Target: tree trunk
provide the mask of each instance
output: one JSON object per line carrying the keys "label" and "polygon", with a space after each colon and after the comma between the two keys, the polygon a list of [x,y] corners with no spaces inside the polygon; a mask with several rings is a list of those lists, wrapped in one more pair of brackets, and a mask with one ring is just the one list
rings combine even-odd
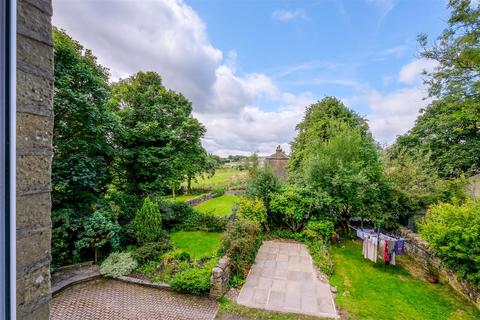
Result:
{"label": "tree trunk", "polygon": [[172,187],[172,195],[174,201],[176,198],[175,187]]}
{"label": "tree trunk", "polygon": [[192,177],[190,176],[188,176],[187,181],[187,193],[190,194],[191,194],[191,185]]}
{"label": "tree trunk", "polygon": [[98,248],[95,248],[94,253],[94,263],[97,264],[98,258]]}

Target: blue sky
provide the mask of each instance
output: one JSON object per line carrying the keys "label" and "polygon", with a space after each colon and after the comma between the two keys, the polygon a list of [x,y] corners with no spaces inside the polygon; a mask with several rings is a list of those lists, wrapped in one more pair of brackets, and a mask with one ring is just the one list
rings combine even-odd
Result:
{"label": "blue sky", "polygon": [[140,70],[153,70],[161,74],[167,87],[184,93],[193,103],[194,113],[207,127],[207,134],[203,142],[208,151],[223,155],[258,151],[262,154],[273,153],[275,145],[280,144],[286,148],[295,135],[295,124],[301,120],[306,105],[331,94],[342,99],[349,107],[366,116],[376,139],[383,144],[391,144],[397,135],[405,132],[412,126],[420,108],[428,103],[420,74],[423,69],[431,70],[435,63],[420,58],[416,36],[422,32],[435,39],[445,27],[448,16],[445,0],[372,0],[274,1],[234,1],[178,0],[110,1],[54,0],[54,24],[65,29],[70,35],[92,50],[102,64],[110,68],[113,82]]}

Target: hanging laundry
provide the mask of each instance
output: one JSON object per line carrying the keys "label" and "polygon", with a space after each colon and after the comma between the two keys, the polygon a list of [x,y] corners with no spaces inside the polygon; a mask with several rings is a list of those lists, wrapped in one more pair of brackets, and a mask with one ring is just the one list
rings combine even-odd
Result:
{"label": "hanging laundry", "polygon": [[388,250],[388,245],[389,241],[387,240],[383,240],[383,261],[388,264],[390,260],[390,254]]}
{"label": "hanging laundry", "polygon": [[405,241],[404,239],[400,239],[396,241],[394,251],[395,249],[395,254],[401,256],[399,255],[403,255],[405,251]]}

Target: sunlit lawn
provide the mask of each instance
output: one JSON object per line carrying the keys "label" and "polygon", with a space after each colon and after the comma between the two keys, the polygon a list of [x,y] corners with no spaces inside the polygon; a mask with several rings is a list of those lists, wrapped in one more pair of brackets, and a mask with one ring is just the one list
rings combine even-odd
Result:
{"label": "sunlit lawn", "polygon": [[173,243],[176,247],[181,249],[188,253],[191,257],[197,259],[203,257],[210,257],[216,255],[221,243],[221,233],[198,231],[179,231],[171,234],[171,238]]}
{"label": "sunlit lawn", "polygon": [[343,245],[332,247],[335,270],[330,283],[338,288],[338,292],[336,300],[338,305],[343,309],[354,319],[393,319],[397,320],[416,319],[428,320],[449,319],[480,319],[480,311],[471,304],[461,297],[454,293],[453,289],[447,285],[439,284],[431,284],[425,281],[422,273],[413,275],[400,265],[415,263],[404,256],[398,257],[396,267],[386,265],[382,262],[375,264],[363,258],[361,243],[347,242]]}
{"label": "sunlit lawn", "polygon": [[215,188],[224,188],[224,189],[240,187],[242,186],[246,177],[247,172],[238,170],[233,168],[221,168],[216,170],[214,177],[208,177],[202,178],[197,181],[192,181],[192,189],[211,190]]}
{"label": "sunlit lawn", "polygon": [[[203,194],[189,194],[187,195],[179,195],[175,197],[175,200],[181,202],[182,202],[193,199],[203,196]],[[172,199],[172,196],[170,196],[169,199]]]}
{"label": "sunlit lawn", "polygon": [[229,215],[232,211],[233,206],[240,198],[236,196],[224,195],[219,197],[213,198],[200,204],[194,207],[195,209],[202,213],[207,214],[212,214],[218,216],[224,216]]}

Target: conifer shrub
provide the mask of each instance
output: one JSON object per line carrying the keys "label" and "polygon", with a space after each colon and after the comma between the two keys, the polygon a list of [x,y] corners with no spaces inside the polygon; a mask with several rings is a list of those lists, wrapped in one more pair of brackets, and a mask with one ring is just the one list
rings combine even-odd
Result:
{"label": "conifer shrub", "polygon": [[156,241],[160,239],[162,235],[162,220],[160,211],[157,203],[151,200],[149,196],[144,199],[142,206],[137,210],[134,221],[135,236],[138,243],[142,244]]}

